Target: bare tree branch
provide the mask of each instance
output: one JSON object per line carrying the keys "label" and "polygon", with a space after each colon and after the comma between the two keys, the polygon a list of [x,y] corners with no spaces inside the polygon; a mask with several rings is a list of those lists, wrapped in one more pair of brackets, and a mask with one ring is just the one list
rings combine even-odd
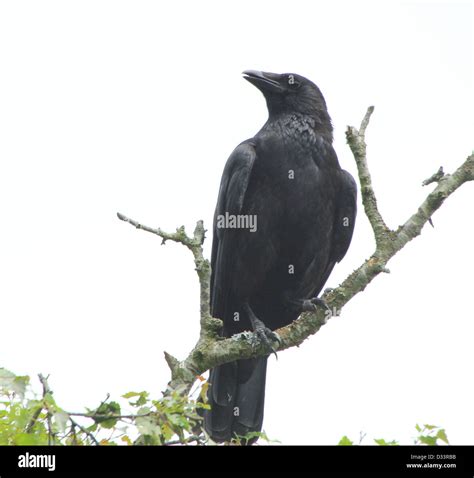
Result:
{"label": "bare tree branch", "polygon": [[201,336],[208,336],[215,337],[222,326],[222,321],[211,317],[209,305],[210,299],[210,277],[211,273],[210,264],[208,260],[204,258],[202,245],[204,243],[206,230],[204,228],[203,221],[199,220],[196,225],[192,238],[186,234],[184,226],[178,227],[175,233],[168,233],[158,228],[151,228],[125,216],[121,213],[117,213],[117,217],[121,220],[129,223],[139,229],[145,230],[162,238],[162,246],[168,240],[180,243],[187,247],[193,254],[195,265],[195,269],[199,277],[200,289],[200,300],[201,308],[200,312],[201,318]]}
{"label": "bare tree branch", "polygon": [[[376,248],[371,257],[345,279],[337,288],[324,293],[323,298],[331,310],[339,311],[357,294],[363,290],[380,272],[389,272],[386,266],[389,260],[411,240],[419,235],[423,227],[448,196],[455,192],[465,182],[474,180],[474,154],[468,157],[462,165],[452,174],[444,174],[441,170],[430,178],[426,184],[437,182],[437,186],[426,198],[416,212],[404,224],[394,231],[388,228],[378,209],[366,157],[365,133],[374,108],[369,107],[359,129],[349,126],[346,133],[348,143],[353,153],[357,165],[363,205],[372,227],[376,242]],[[268,350],[252,332],[244,332],[225,339],[218,336],[222,321],[211,318],[209,311],[209,298],[210,264],[203,256],[202,249],[205,233],[202,221],[198,221],[193,237],[187,236],[183,227],[171,234],[145,226],[119,213],[119,219],[159,236],[165,241],[169,239],[181,243],[190,249],[193,254],[200,283],[201,309],[201,333],[197,343],[186,359],[180,361],[165,352],[165,357],[172,374],[171,388],[180,387],[188,391],[199,374],[218,365],[240,359],[247,359],[268,354]],[[276,331],[282,340],[277,350],[282,350],[299,345],[307,338],[317,332],[330,318],[326,310],[321,309],[314,312],[305,312],[293,323]]]}
{"label": "bare tree branch", "polygon": [[373,114],[375,106],[369,106],[365,115],[361,123],[358,134],[365,140],[365,132],[367,128],[372,114]]}
{"label": "bare tree branch", "polygon": [[422,182],[422,186],[426,186],[434,182],[439,182],[442,177],[444,177],[444,171],[442,166],[441,166],[436,173],[435,173],[427,179]]}
{"label": "bare tree branch", "polygon": [[79,412],[67,412],[69,416],[75,416],[101,420],[115,419],[119,420],[124,419],[128,419],[133,420],[137,418],[147,417],[153,415],[153,412],[151,412],[140,414],[124,414],[126,415],[118,414],[112,414],[114,413],[106,414],[97,414],[93,412],[89,413]]}
{"label": "bare tree branch", "polygon": [[363,119],[359,131],[354,127],[348,126],[346,133],[346,137],[356,162],[361,189],[362,200],[365,211],[373,230],[377,246],[379,239],[390,232],[384,221],[378,209],[376,197],[372,186],[372,182],[367,161],[366,150],[365,133],[375,107],[370,106],[367,111]]}

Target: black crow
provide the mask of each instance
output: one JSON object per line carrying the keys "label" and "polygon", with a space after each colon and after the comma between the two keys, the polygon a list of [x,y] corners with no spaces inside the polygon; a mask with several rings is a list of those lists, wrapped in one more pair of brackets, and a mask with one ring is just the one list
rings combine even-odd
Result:
{"label": "black crow", "polygon": [[[357,189],[353,177],[340,167],[337,156],[332,146],[333,130],[323,95],[314,83],[297,74],[277,74],[250,70],[244,72],[245,78],[262,92],[266,100],[269,114],[268,120],[256,135],[238,145],[228,159],[223,172],[214,220],[212,252],[211,301],[212,316],[223,320],[223,335],[227,337],[246,330],[252,330],[273,350],[272,341],[279,339],[273,331],[294,321],[303,312],[324,304],[318,297],[335,264],[344,257],[351,241],[355,222]],[[215,441],[227,441],[234,437],[261,430],[263,419],[267,357],[249,360],[241,360],[216,367],[210,371],[209,403],[212,409],[205,412],[205,429]]]}

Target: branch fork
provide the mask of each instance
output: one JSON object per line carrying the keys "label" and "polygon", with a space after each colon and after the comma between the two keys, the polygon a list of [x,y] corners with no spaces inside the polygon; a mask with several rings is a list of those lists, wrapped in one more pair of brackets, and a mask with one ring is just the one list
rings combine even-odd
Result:
{"label": "branch fork", "polygon": [[[474,154],[470,155],[453,174],[445,174],[442,167],[434,174],[423,182],[423,186],[437,182],[437,186],[427,196],[416,212],[401,226],[394,230],[388,227],[379,210],[367,161],[367,147],[365,136],[374,107],[370,106],[367,111],[358,129],[349,125],[346,132],[347,142],[353,154],[357,167],[363,206],[372,228],[376,244],[376,248],[370,258],[348,276],[337,288],[326,290],[322,297],[330,309],[340,311],[355,295],[362,291],[378,274],[391,272],[386,267],[389,260],[409,242],[420,234],[425,224],[431,221],[432,214],[440,208],[446,198],[452,194],[465,183],[474,180]],[[211,317],[209,304],[211,267],[209,261],[204,257],[202,245],[205,239],[205,231],[202,220],[198,221],[192,237],[188,236],[183,225],[173,233],[168,233],[159,228],[151,228],[120,213],[116,213],[119,219],[141,229],[156,235],[162,239],[162,244],[169,240],[180,243],[185,246],[192,252],[200,286],[200,336],[195,346],[184,360],[179,360],[165,351],[165,359],[171,371],[170,388],[189,390],[199,375],[216,366],[239,359],[246,359],[267,355],[268,351],[263,344],[256,344],[252,333],[246,332],[225,339],[219,336],[223,321]],[[289,325],[275,331],[281,339],[281,343],[275,346],[276,350],[282,350],[299,345],[310,336],[315,334],[328,320],[326,309],[319,309],[314,312],[305,312],[295,321]]]}

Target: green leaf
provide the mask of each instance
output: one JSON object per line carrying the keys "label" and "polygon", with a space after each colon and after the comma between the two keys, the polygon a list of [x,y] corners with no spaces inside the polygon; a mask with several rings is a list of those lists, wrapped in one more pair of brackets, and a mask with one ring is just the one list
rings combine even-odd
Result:
{"label": "green leaf", "polygon": [[16,376],[15,374],[4,368],[0,368],[0,387],[6,391],[11,393],[12,392],[18,395],[23,400],[26,388],[29,383],[29,376]]}
{"label": "green leaf", "polygon": [[52,393],[46,393],[44,397],[44,402],[49,406],[54,408],[56,405],[55,399],[53,398]]}
{"label": "green leaf", "polygon": [[437,438],[443,441],[447,444],[449,444],[449,442],[446,433],[444,429],[440,429],[437,434]]}
{"label": "green leaf", "polygon": [[[108,414],[109,415],[120,415],[121,411],[120,405],[116,402],[112,401],[110,402],[106,402],[101,404],[98,409],[94,411],[92,417],[95,422],[105,428],[109,429],[114,427],[119,419],[115,418],[116,417],[106,418]],[[97,414],[99,416],[93,416]]]}
{"label": "green leaf", "polygon": [[139,392],[128,392],[124,394],[121,397],[126,399],[141,395],[141,393]]}
{"label": "green leaf", "polygon": [[4,368],[0,368],[0,386],[3,387],[10,387],[15,377],[15,376],[16,375]]}
{"label": "green leaf", "polygon": [[138,417],[135,419],[135,423],[140,434],[147,435],[153,435],[156,431],[157,433],[157,428],[156,424],[151,421],[149,417]]}
{"label": "green leaf", "polygon": [[394,446],[398,445],[398,442],[394,440],[388,442],[384,439],[382,438],[380,439],[374,439],[374,442],[379,445],[382,446]]}
{"label": "green leaf", "polygon": [[27,386],[29,383],[29,377],[27,376],[16,376],[13,380],[12,386],[11,390],[16,394],[22,399],[24,398]]}
{"label": "green leaf", "polygon": [[184,429],[189,430],[190,426],[190,425],[187,419],[183,416],[179,414],[169,414],[167,417],[170,423],[175,426],[179,428],[183,428]]}
{"label": "green leaf", "polygon": [[424,424],[424,428],[427,430],[432,430],[437,428],[439,428],[435,425]]}
{"label": "green leaf", "polygon": [[42,434],[24,433],[20,433],[15,436],[15,445],[28,445],[33,446],[44,445],[48,445],[48,438],[47,434]]}
{"label": "green leaf", "polygon": [[135,423],[140,434],[151,438],[146,442],[149,444],[161,444],[161,438],[162,430],[158,423],[151,417],[136,417]]}
{"label": "green leaf", "polygon": [[[148,435],[152,436],[157,433],[160,434],[160,430],[155,420],[150,416],[144,416],[142,417],[137,417],[135,420],[135,424],[140,434],[144,435]],[[150,407],[143,407],[138,410],[138,415],[145,415],[151,412]]]}
{"label": "green leaf", "polygon": [[421,443],[432,446],[437,445],[437,441],[436,437],[422,435],[418,437],[418,439]]}
{"label": "green leaf", "polygon": [[269,443],[273,441],[268,438],[267,434],[263,431],[261,432],[248,432],[247,434],[243,435],[238,435],[236,436],[236,440],[231,441],[239,444],[245,441],[246,442],[255,438],[261,439]]}
{"label": "green leaf", "polygon": [[353,443],[347,436],[343,436],[340,440],[338,444],[340,446],[349,446],[353,445]]}
{"label": "green leaf", "polygon": [[21,429],[25,428],[30,421],[34,411],[24,407],[20,404],[17,403],[12,406],[10,410],[10,414],[9,418],[9,422]]}
{"label": "green leaf", "polygon": [[32,410],[34,409],[41,408],[43,407],[43,403],[41,400],[31,399],[32,400],[28,400],[26,404],[26,407]]}
{"label": "green leaf", "polygon": [[97,423],[95,423],[93,424],[88,427],[86,427],[87,431],[91,432],[92,433],[97,431],[98,427]]}
{"label": "green leaf", "polygon": [[206,382],[202,385],[199,396],[202,401],[202,402],[207,403],[207,393],[209,386],[209,382]]}
{"label": "green leaf", "polygon": [[167,423],[164,423],[162,427],[161,428],[161,433],[163,436],[165,441],[169,441],[171,439],[174,434],[174,432],[171,428]]}
{"label": "green leaf", "polygon": [[114,427],[117,424],[118,420],[117,418],[112,418],[108,419],[101,419],[100,424],[100,426],[106,429],[110,429]]}
{"label": "green leaf", "polygon": [[141,391],[143,392],[129,392],[123,395],[122,396],[122,397],[127,399],[135,397],[139,397],[138,398],[135,402],[129,401],[129,403],[133,406],[140,406],[144,405],[147,401],[148,399],[149,393],[145,391]]}
{"label": "green leaf", "polygon": [[148,398],[148,393],[144,394],[145,393],[142,393],[136,402],[132,403],[132,405],[137,406],[141,406],[147,403]]}

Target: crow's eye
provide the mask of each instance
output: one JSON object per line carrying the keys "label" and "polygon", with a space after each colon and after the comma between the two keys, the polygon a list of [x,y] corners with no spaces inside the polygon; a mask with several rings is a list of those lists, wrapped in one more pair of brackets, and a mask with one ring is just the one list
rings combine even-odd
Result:
{"label": "crow's eye", "polygon": [[291,88],[296,89],[300,87],[300,83],[295,79],[294,75],[290,74],[289,76],[288,74],[287,82],[288,84]]}

